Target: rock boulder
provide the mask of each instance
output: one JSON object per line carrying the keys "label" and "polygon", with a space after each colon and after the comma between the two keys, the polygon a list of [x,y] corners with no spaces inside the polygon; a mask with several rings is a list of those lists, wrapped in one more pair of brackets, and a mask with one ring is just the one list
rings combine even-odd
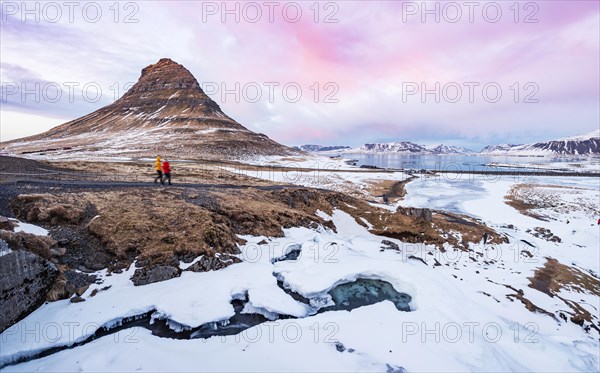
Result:
{"label": "rock boulder", "polygon": [[170,266],[159,265],[149,268],[144,267],[136,269],[134,274],[131,279],[135,286],[139,286],[167,280],[177,277],[180,273],[180,269]]}
{"label": "rock boulder", "polygon": [[0,257],[0,333],[33,311],[43,303],[59,272],[54,264],[35,254],[27,251],[17,250],[8,253]]}
{"label": "rock boulder", "polygon": [[414,217],[425,221],[427,222],[431,222],[432,220],[432,211],[429,209],[425,208],[403,207],[399,206],[396,211],[401,214],[408,216]]}

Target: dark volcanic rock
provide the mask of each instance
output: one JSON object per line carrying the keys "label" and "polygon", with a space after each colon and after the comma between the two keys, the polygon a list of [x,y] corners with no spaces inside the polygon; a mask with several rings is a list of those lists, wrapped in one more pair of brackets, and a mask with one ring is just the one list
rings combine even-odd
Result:
{"label": "dark volcanic rock", "polygon": [[381,242],[383,246],[381,246],[385,249],[390,249],[398,251],[400,250],[399,245],[391,241],[387,240],[382,240]]}
{"label": "dark volcanic rock", "polygon": [[241,260],[237,257],[225,254],[222,254],[217,257],[204,256],[191,266],[187,270],[195,272],[205,272],[213,270],[218,270],[226,267],[232,264],[241,262]]}
{"label": "dark volcanic rock", "polygon": [[87,287],[95,282],[97,278],[95,275],[91,275],[70,270],[63,273],[66,280],[65,290],[70,296],[74,293],[80,295],[84,292]]}
{"label": "dark volcanic rock", "polygon": [[3,216],[0,216],[0,229],[8,230],[9,231],[13,231],[15,224],[7,218]]}
{"label": "dark volcanic rock", "polygon": [[135,286],[139,286],[167,280],[177,277],[180,273],[180,270],[177,268],[169,266],[160,265],[150,268],[145,268],[147,267],[137,269],[131,279]]}
{"label": "dark volcanic rock", "polygon": [[410,207],[406,208],[401,206],[397,208],[397,212],[408,216],[419,218],[427,222],[431,222],[432,220],[432,212],[430,209],[424,208],[416,208]]}
{"label": "dark volcanic rock", "polygon": [[46,296],[58,274],[58,270],[55,265],[37,255],[27,251],[17,250],[4,255],[0,257],[0,332],[1,332],[33,311],[45,301]]}
{"label": "dark volcanic rock", "polygon": [[85,299],[79,296],[76,296],[70,299],[71,304],[72,303],[77,303],[84,302],[85,300]]}

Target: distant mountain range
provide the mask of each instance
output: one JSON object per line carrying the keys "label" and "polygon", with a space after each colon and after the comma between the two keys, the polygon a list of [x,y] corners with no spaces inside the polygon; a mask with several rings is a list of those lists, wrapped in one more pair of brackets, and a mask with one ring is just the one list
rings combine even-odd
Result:
{"label": "distant mountain range", "polygon": [[359,148],[353,150],[357,153],[393,153],[416,154],[468,154],[473,153],[471,150],[461,147],[450,146],[441,144],[436,146],[427,146],[409,142],[394,142],[392,143],[384,143],[366,144]]}
{"label": "distant mountain range", "polygon": [[310,145],[303,145],[299,147],[299,149],[308,152],[323,152],[334,151],[350,149],[350,147],[348,146],[332,146]]}
{"label": "distant mountain range", "polygon": [[478,153],[466,148],[446,145],[426,146],[407,141],[384,143],[369,143],[357,148],[351,148],[347,146],[337,146],[303,145],[298,148],[308,152],[321,152],[367,154],[393,153],[398,154],[432,154],[436,155],[451,154],[474,154],[497,155],[530,155],[534,156],[547,155],[600,155],[600,129],[588,134],[543,142],[528,144],[504,144],[487,146]]}
{"label": "distant mountain range", "polygon": [[480,153],[494,155],[600,155],[600,129],[588,134],[544,142],[540,142],[531,144],[525,144],[515,145],[511,144],[493,145],[485,147]]}
{"label": "distant mountain range", "polygon": [[471,150],[461,147],[450,146],[441,144],[434,146],[427,146],[409,142],[394,142],[390,143],[378,143],[366,144],[358,148],[351,148],[347,146],[331,146],[309,145],[305,145],[298,147],[302,150],[310,152],[323,152],[346,153],[362,153],[366,154],[383,153],[419,154],[473,154]]}

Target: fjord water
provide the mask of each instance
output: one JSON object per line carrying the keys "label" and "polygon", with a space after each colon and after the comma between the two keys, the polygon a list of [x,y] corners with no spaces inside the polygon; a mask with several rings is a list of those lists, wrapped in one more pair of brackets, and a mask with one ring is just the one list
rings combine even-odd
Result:
{"label": "fjord water", "polygon": [[[382,168],[450,171],[475,171],[518,170],[524,172],[546,170],[573,170],[573,164],[589,160],[589,158],[524,156],[477,155],[444,155],[422,154],[415,155],[411,154],[354,154],[347,153],[339,155],[343,158],[357,160],[357,165],[368,165]],[[501,167],[495,166],[499,164],[504,165]]]}

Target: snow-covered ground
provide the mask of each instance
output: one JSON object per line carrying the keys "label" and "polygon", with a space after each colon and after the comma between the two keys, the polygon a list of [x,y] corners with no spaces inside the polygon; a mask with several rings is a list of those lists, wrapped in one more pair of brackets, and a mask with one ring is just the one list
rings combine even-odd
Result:
{"label": "snow-covered ground", "polygon": [[233,173],[240,174],[273,182],[291,184],[314,188],[328,189],[342,192],[367,196],[374,183],[387,180],[405,180],[411,176],[401,172],[390,172],[371,170],[360,170],[355,167],[349,169],[337,168],[334,167],[335,163],[331,163],[331,167],[316,168],[312,170],[303,171],[296,169],[290,169],[288,170],[280,168],[266,169],[258,169],[254,170],[245,168],[225,167],[220,168]]}
{"label": "snow-covered ground", "polygon": [[[324,229],[286,228],[284,238],[244,237],[249,242],[241,248],[243,262],[215,272],[201,273],[184,272],[180,278],[135,288],[129,279],[134,269],[107,277],[104,271],[98,273],[104,283],[92,286],[83,296],[86,302],[73,304],[66,300],[45,305],[0,335],[3,363],[52,347],[73,343],[83,339],[102,326],[115,326],[123,318],[154,311],[154,317],[167,319],[175,331],[229,318],[233,315],[231,300],[247,294],[246,312],[289,315],[294,318],[268,321],[232,336],[217,336],[206,339],[179,340],[158,337],[143,328],[132,328],[41,358],[2,368],[7,372],[60,371],[393,371],[533,371],[537,372],[598,371],[600,345],[596,331],[585,332],[579,325],[527,310],[521,302],[508,300],[506,296],[516,293],[504,285],[520,288],[527,299],[549,312],[565,310],[564,303],[527,286],[535,269],[543,266],[546,256],[598,273],[600,228],[586,217],[574,212],[555,221],[542,222],[523,215],[504,203],[504,195],[516,184],[514,180],[477,181],[425,178],[408,183],[408,195],[403,205],[435,207],[449,207],[443,201],[458,200],[450,208],[476,216],[511,237],[511,244],[472,246],[472,253],[447,248],[445,254],[429,246],[406,244],[394,239],[401,251],[381,250],[381,237],[372,235],[344,212],[336,211],[330,217],[338,228],[337,233]],[[392,302],[386,301],[347,311],[332,311],[314,314],[314,310],[330,303],[327,292],[339,283],[352,281],[358,278],[382,279],[393,285],[396,290],[411,295],[411,312],[398,311]],[[588,293],[575,293],[562,289],[561,297],[578,301],[581,306],[595,314],[600,306],[598,297]],[[575,184],[586,191],[591,203],[598,203],[598,181],[590,179],[563,179],[551,183]],[[527,233],[526,229],[542,225],[563,238],[561,243],[550,242]],[[303,251],[297,260],[270,263],[292,245],[300,244]],[[312,300],[310,306],[295,300],[276,285],[279,278],[284,286]],[[524,257],[519,251],[526,247],[534,257]],[[92,298],[91,291],[111,285]],[[528,240],[535,248],[520,243],[520,239]],[[435,257],[442,265],[432,266]],[[426,260],[426,265],[410,256]]]}
{"label": "snow-covered ground", "polygon": [[587,159],[574,159],[570,162],[543,162],[535,163],[531,162],[521,163],[502,163],[494,162],[486,164],[486,166],[497,168],[526,169],[540,171],[583,172],[595,172],[600,174],[600,160],[592,158]]}
{"label": "snow-covered ground", "polygon": [[304,155],[292,156],[258,156],[244,159],[239,161],[246,164],[261,166],[283,167],[290,168],[303,168],[319,170],[339,171],[342,170],[354,170],[359,168],[347,163],[348,160],[340,157],[334,153],[330,156],[317,153],[308,153]]}
{"label": "snow-covered ground", "polygon": [[[540,245],[546,250],[544,256],[550,256],[566,264],[575,263],[584,268],[593,270],[596,274],[600,273],[600,227],[596,224],[600,214],[600,179],[592,178],[509,176],[492,176],[447,174],[441,177],[423,177],[406,184],[407,195],[401,203],[403,206],[426,207],[452,211],[477,217],[493,228],[507,233],[515,239],[523,238],[529,241],[533,236],[525,231],[541,226],[549,229],[563,240],[560,244],[543,241]],[[581,205],[579,209],[565,209],[557,212],[555,206],[535,210],[551,218],[546,222],[524,215],[505,203],[505,198],[513,187],[520,184],[533,185],[540,196],[545,192],[546,186],[551,185],[565,187],[557,204],[571,204]],[[510,224],[515,225],[514,229],[503,228]],[[552,188],[554,192],[561,188]],[[600,303],[598,298],[595,303]]]}

